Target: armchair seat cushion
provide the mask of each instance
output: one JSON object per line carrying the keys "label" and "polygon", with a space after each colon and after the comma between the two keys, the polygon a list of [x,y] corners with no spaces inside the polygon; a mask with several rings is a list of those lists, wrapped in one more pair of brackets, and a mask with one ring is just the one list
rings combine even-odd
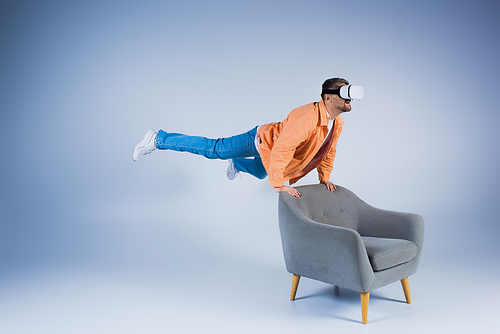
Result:
{"label": "armchair seat cushion", "polygon": [[379,271],[393,267],[411,260],[417,255],[417,248],[416,244],[410,241],[401,239],[382,238],[374,237],[362,237],[368,256],[371,265],[374,271]]}

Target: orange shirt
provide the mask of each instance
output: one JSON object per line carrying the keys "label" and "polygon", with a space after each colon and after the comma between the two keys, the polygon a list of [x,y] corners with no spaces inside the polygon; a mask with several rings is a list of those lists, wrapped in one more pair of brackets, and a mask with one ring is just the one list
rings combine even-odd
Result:
{"label": "orange shirt", "polygon": [[[265,168],[268,174],[270,186],[281,187],[287,181],[295,177],[313,158],[318,151],[328,134],[328,118],[326,109],[323,100],[300,107],[292,111],[284,121],[266,124],[260,127],[258,133],[258,150]],[[337,143],[344,123],[339,115],[335,120],[333,142],[328,153],[317,168],[319,181],[328,181],[332,170],[336,152]]]}

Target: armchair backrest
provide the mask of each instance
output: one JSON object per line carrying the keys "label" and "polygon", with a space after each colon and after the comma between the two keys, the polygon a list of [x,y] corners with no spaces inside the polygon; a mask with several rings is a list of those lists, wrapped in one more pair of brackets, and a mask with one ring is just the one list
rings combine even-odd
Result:
{"label": "armchair backrest", "polygon": [[337,190],[331,192],[322,184],[298,186],[297,189],[301,194],[301,198],[296,198],[281,191],[279,198],[279,214],[286,216],[282,210],[292,210],[298,215],[300,214],[313,220],[320,223],[343,227],[357,230],[358,226],[358,213],[362,206],[368,205],[350,191],[337,185]]}

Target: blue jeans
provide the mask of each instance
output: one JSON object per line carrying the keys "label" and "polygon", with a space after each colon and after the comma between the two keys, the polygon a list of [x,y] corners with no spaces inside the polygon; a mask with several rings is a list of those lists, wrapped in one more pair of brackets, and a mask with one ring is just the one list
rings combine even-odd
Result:
{"label": "blue jeans", "polygon": [[267,175],[258,151],[255,145],[255,138],[257,131],[257,127],[243,134],[225,138],[212,139],[196,136],[192,136],[176,133],[168,133],[159,129],[156,140],[156,148],[162,150],[170,150],[186,152],[204,156],[209,159],[233,159],[236,170],[250,174],[260,179],[264,179]]}

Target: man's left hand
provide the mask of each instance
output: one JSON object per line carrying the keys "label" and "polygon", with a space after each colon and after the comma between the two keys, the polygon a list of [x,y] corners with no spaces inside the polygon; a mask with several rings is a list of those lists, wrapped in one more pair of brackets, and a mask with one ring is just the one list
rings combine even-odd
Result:
{"label": "man's left hand", "polygon": [[324,184],[327,188],[329,191],[333,192],[337,189],[335,185],[330,181],[320,181],[320,184]]}

